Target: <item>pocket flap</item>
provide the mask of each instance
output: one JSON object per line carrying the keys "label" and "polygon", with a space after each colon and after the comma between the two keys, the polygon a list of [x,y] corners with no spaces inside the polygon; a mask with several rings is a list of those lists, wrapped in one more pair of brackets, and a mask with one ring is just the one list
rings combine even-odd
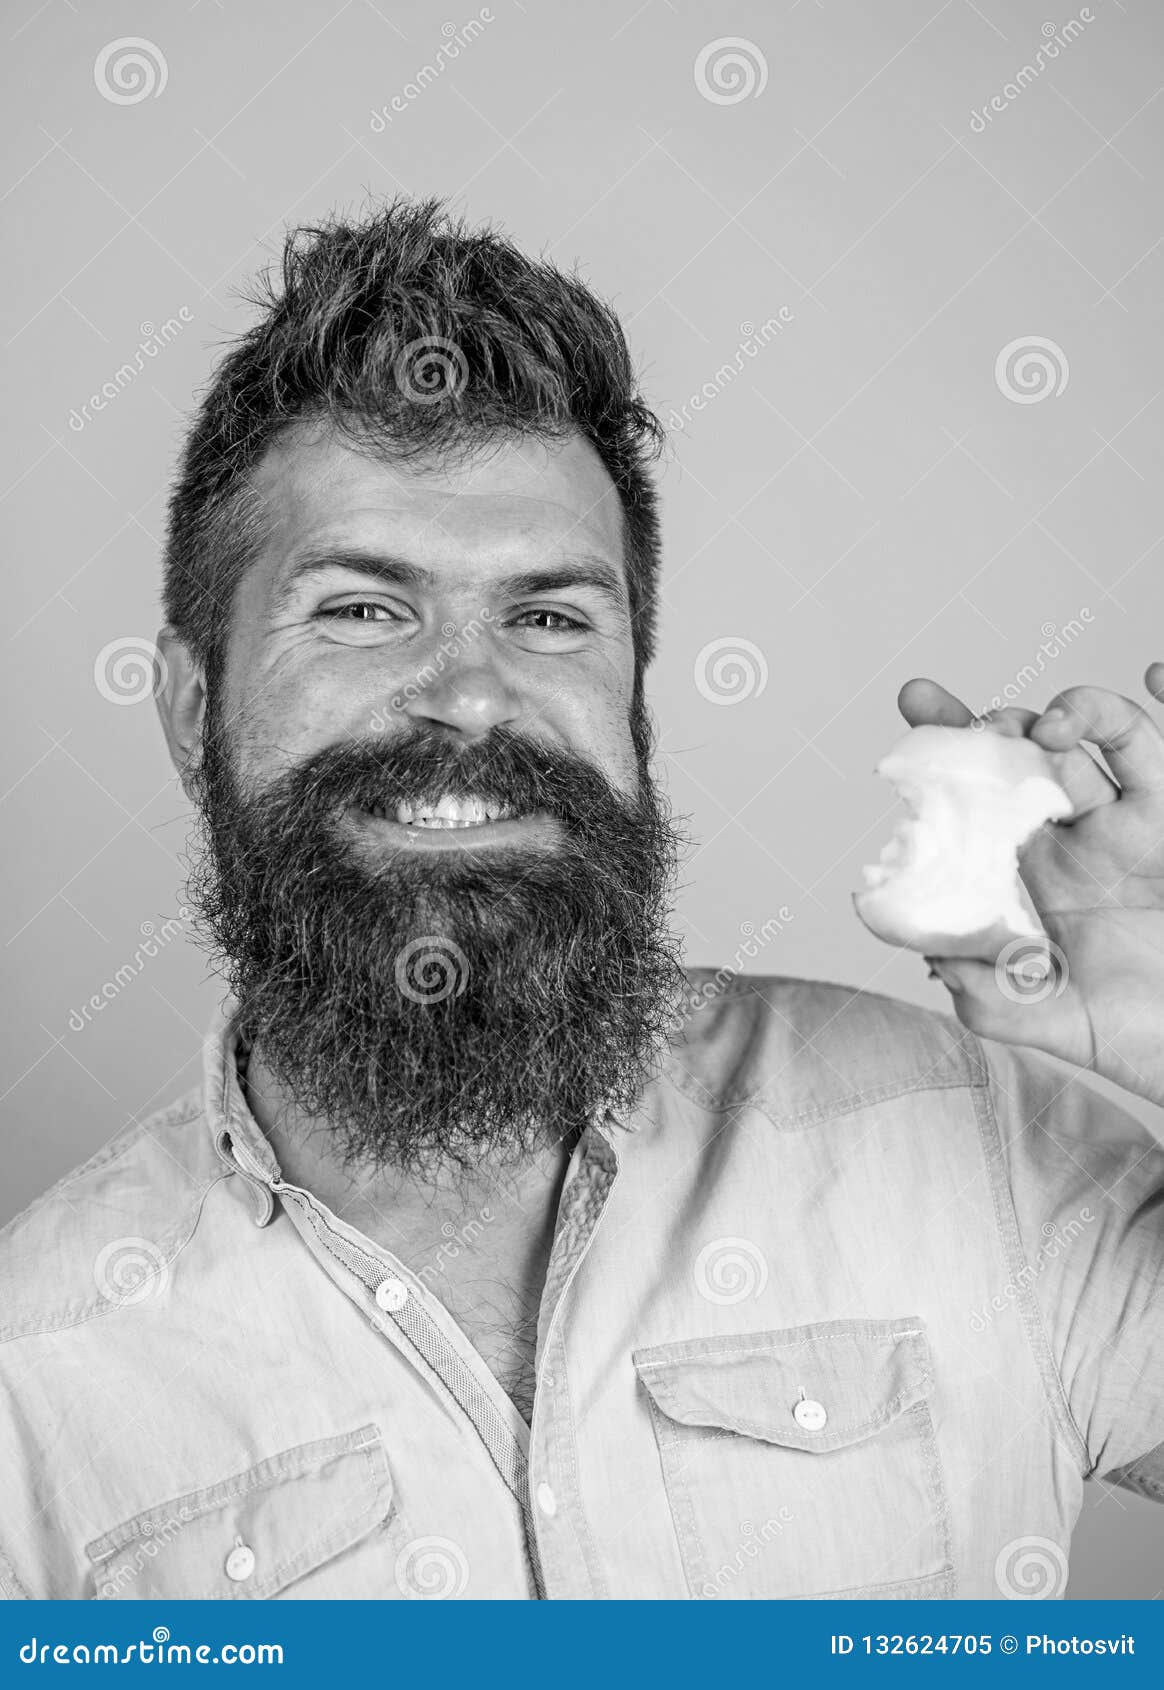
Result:
{"label": "pocket flap", "polygon": [[369,1424],[353,1432],[291,1448],[214,1485],[158,1505],[129,1520],[87,1545],[99,1599],[151,1598],[220,1599],[269,1597],[353,1544],[390,1516],[393,1503],[392,1479],[377,1426]]}
{"label": "pocket flap", "polygon": [[775,1330],[694,1339],[634,1350],[632,1360],[639,1378],[656,1407],[671,1420],[685,1425],[710,1426],[805,1451],[826,1451],[864,1440],[927,1395],[932,1378],[923,1321],[912,1316],[897,1320],[843,1320]]}

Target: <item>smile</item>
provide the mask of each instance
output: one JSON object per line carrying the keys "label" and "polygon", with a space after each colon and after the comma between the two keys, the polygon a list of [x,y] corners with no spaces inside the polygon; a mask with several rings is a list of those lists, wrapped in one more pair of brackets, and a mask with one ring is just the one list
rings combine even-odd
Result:
{"label": "smile", "polygon": [[423,800],[398,802],[390,815],[386,806],[373,806],[367,812],[383,820],[393,820],[400,825],[430,827],[471,827],[485,825],[512,818],[513,810],[502,804],[472,796],[461,798],[445,795],[435,802]]}
{"label": "smile", "polygon": [[355,806],[353,812],[365,824],[371,823],[377,833],[386,834],[398,845],[433,847],[471,845],[497,845],[514,842],[552,841],[558,825],[546,811],[533,811],[520,814],[501,803],[472,797],[460,798],[445,796],[435,803],[425,800],[399,801],[394,805]]}

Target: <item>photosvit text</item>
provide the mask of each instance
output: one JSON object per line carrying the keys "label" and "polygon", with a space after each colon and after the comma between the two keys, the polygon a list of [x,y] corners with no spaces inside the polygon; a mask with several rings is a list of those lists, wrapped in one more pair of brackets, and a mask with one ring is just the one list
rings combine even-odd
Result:
{"label": "photosvit text", "polygon": [[1124,1633],[1116,1637],[1081,1637],[1077,1635],[1054,1637],[1048,1634],[1027,1634],[1023,1638],[1009,1633],[996,1637],[992,1634],[867,1634],[856,1638],[848,1634],[830,1634],[830,1653],[837,1655],[914,1655],[937,1654],[990,1655],[996,1650],[1003,1655],[1132,1655],[1136,1652],[1134,1635]]}

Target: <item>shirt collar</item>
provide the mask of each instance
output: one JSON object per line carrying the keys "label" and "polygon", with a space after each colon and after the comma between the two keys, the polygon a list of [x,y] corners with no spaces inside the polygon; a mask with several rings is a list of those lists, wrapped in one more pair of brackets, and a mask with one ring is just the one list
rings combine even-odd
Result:
{"label": "shirt collar", "polygon": [[256,1225],[265,1225],[274,1214],[274,1197],[270,1185],[281,1178],[281,1171],[269,1144],[250,1111],[238,1072],[238,1029],[236,1024],[237,1004],[228,996],[214,1014],[203,1045],[204,1109],[216,1152],[226,1167],[244,1177],[254,1198]]}
{"label": "shirt collar", "polygon": [[[265,1225],[275,1212],[272,1185],[282,1179],[281,1170],[271,1148],[249,1108],[238,1070],[239,1038],[236,1001],[228,995],[215,1012],[205,1038],[203,1049],[204,1110],[217,1155],[226,1167],[244,1177],[254,1196],[256,1225]],[[591,1122],[607,1141],[639,1130],[638,1109],[616,1111],[604,1105],[595,1112]]]}

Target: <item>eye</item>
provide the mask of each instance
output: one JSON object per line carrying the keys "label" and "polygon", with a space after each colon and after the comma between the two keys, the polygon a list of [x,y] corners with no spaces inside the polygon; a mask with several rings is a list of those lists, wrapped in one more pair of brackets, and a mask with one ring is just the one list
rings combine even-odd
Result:
{"label": "eye", "polygon": [[331,620],[343,620],[357,622],[368,622],[388,620],[398,620],[387,606],[376,601],[352,601],[342,604],[322,607],[317,613],[319,617]]}
{"label": "eye", "polygon": [[548,608],[538,608],[523,612],[513,620],[515,625],[525,623],[528,627],[533,625],[526,622],[526,618],[550,619],[557,625],[553,627],[544,627],[536,631],[554,632],[563,631],[586,631],[587,624],[562,612]]}

